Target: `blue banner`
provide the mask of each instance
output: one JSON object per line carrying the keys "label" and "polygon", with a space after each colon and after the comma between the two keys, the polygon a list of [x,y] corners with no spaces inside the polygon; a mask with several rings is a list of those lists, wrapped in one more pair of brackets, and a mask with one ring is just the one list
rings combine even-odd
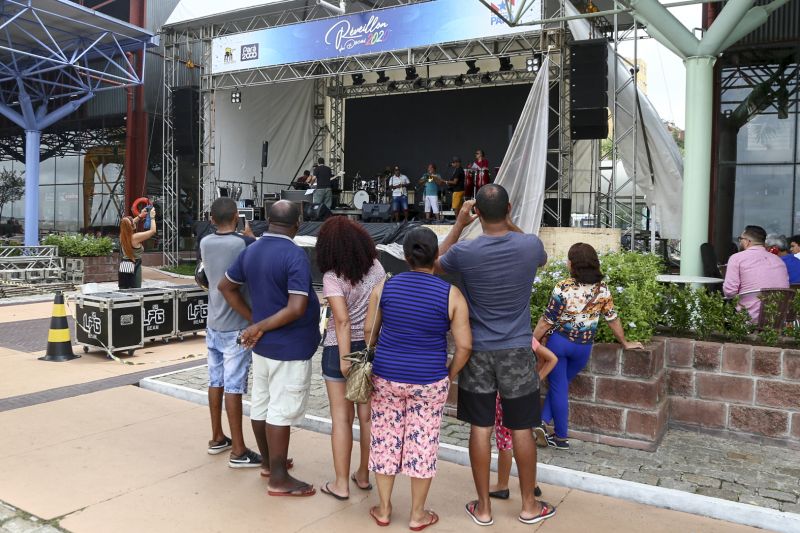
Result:
{"label": "blue banner", "polygon": [[[220,37],[212,41],[212,74],[242,70],[400,50],[444,43],[538,31],[538,26],[510,27],[477,0],[434,0],[429,2],[372,11]],[[536,0],[522,20],[538,20],[541,16],[541,2]],[[493,5],[505,13],[506,3],[498,0]],[[505,0],[513,6],[515,0]]]}

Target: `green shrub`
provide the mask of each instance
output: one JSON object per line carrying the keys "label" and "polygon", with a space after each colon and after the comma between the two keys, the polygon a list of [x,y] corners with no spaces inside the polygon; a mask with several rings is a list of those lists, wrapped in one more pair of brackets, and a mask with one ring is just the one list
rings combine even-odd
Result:
{"label": "green shrub", "polygon": [[[0,239],[0,246],[7,247],[22,247],[21,243],[14,240],[8,239]],[[16,250],[12,250],[8,253],[7,257],[11,257],[20,256],[22,253],[21,249]]]}
{"label": "green shrub", "polygon": [[113,240],[107,237],[95,237],[90,235],[68,234],[62,235],[52,234],[45,237],[42,242],[43,245],[49,245],[58,246],[59,255],[66,257],[107,256],[113,252]]}
{"label": "green shrub", "polygon": [[[664,292],[655,277],[662,272],[663,265],[660,257],[652,254],[644,254],[633,252],[615,252],[600,256],[601,268],[606,276],[605,281],[611,291],[627,340],[647,342],[654,334],[658,309]],[[558,282],[569,277],[565,261],[552,261],[539,271],[533,290],[531,301],[531,315],[534,323],[542,316],[554,287]],[[614,342],[614,336],[602,319],[597,338],[597,342]]]}

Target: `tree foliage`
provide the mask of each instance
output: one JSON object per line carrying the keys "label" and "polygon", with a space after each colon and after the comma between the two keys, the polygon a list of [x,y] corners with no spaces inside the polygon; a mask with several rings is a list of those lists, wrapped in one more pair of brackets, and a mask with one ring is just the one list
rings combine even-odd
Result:
{"label": "tree foliage", "polygon": [[0,218],[1,220],[4,206],[20,199],[24,196],[25,182],[23,176],[14,170],[2,169],[0,171]]}

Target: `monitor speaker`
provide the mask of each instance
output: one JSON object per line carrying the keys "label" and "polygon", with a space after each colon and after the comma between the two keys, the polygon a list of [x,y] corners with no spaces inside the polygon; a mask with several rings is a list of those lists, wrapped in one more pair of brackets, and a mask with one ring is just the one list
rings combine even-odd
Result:
{"label": "monitor speaker", "polygon": [[323,221],[332,215],[331,211],[325,204],[319,203],[304,203],[303,216],[304,221]]}
{"label": "monitor speaker", "polygon": [[382,204],[364,203],[362,206],[362,221],[367,222],[391,222],[391,204]]}
{"label": "monitor speaker", "polygon": [[543,217],[542,222],[544,226],[553,227],[569,227],[571,219],[571,199],[561,199],[561,217],[560,224],[555,216],[548,211],[558,213],[559,198],[545,198],[544,203],[545,209],[543,213]]}

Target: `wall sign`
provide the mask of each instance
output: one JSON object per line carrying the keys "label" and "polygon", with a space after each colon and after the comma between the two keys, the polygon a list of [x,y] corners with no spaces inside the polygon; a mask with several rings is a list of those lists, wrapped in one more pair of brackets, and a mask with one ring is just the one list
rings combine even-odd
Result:
{"label": "wall sign", "polygon": [[[429,2],[371,11],[215,38],[212,43],[212,74],[241,70],[384,52],[437,44],[536,31],[539,26],[510,27],[477,0],[434,0]],[[541,0],[535,0],[523,20],[538,20],[541,16]],[[494,5],[505,12],[505,3],[498,0]],[[515,0],[505,0],[513,5]]]}

